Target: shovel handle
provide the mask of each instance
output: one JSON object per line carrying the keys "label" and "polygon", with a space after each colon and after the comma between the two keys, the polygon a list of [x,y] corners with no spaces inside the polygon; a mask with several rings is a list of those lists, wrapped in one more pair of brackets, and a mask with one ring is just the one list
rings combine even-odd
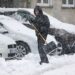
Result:
{"label": "shovel handle", "polygon": [[39,34],[45,43],[46,45],[47,43],[47,42],[42,35],[34,25],[32,23],[32,25],[37,32],[39,32]]}

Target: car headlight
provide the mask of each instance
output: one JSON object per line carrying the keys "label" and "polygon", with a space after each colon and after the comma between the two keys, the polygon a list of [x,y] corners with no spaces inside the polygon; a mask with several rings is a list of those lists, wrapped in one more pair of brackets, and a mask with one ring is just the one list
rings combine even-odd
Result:
{"label": "car headlight", "polygon": [[10,50],[10,53],[16,53],[16,44],[10,44],[12,45],[8,45],[8,49]]}
{"label": "car headlight", "polygon": [[12,45],[8,45],[8,48],[16,48],[16,44],[10,44]]}

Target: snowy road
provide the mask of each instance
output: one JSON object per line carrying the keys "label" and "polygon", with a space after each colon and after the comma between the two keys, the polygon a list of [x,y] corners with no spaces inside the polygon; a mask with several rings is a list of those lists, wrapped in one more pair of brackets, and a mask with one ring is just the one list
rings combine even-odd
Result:
{"label": "snowy road", "polygon": [[75,75],[75,62],[74,58],[75,60],[75,55],[71,55],[67,56],[68,55],[60,56],[56,56],[52,57],[48,56],[50,63],[48,64],[39,65],[38,61],[39,63],[39,56],[35,54],[30,54],[26,56],[21,60],[12,60],[6,61],[2,58],[0,58],[0,75],[11,75],[9,74],[14,75]]}

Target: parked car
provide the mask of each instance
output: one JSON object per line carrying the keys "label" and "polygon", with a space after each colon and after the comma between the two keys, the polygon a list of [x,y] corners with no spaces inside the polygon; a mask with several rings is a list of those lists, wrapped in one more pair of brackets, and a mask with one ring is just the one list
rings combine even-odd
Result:
{"label": "parked car", "polygon": [[6,59],[9,59],[14,58],[16,51],[16,42],[11,38],[2,34],[0,34],[0,57],[2,57]]}
{"label": "parked car", "polygon": [[[30,32],[32,31],[27,30],[27,28],[24,28],[26,27],[22,25],[22,24],[15,20],[5,16],[0,15],[0,33],[1,33],[10,37],[14,39],[17,44],[17,50],[16,57],[22,57],[32,51],[30,50],[34,48],[31,46],[33,39],[34,38],[30,37],[31,35],[32,34],[34,34],[33,30],[32,33]],[[29,35],[28,33],[29,33],[31,34]],[[35,39],[34,35],[33,36]],[[35,40],[34,43],[35,45]],[[31,40],[31,41],[30,42],[30,40]],[[35,46],[36,48],[36,45]]]}
{"label": "parked car", "polygon": [[[0,26],[1,26],[3,30],[2,29],[0,33],[4,33],[3,34],[10,37],[14,39],[17,44],[17,50],[16,57],[19,58],[20,58],[24,56],[30,52],[37,53],[38,50],[37,45],[37,38],[35,34],[35,30],[33,30],[25,26],[16,20],[6,16],[2,15],[0,15]],[[57,43],[57,42],[54,38],[54,36],[52,36],[48,35],[47,40],[46,39],[47,43],[51,43],[49,42],[54,41],[56,45]]]}

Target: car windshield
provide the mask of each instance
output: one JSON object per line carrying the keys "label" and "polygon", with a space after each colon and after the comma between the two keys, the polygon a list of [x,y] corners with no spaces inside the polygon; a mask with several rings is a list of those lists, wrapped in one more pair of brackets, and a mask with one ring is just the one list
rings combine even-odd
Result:
{"label": "car windshield", "polygon": [[17,13],[18,14],[23,18],[26,18],[28,20],[35,18],[36,17],[28,12],[29,11],[18,10]]}

